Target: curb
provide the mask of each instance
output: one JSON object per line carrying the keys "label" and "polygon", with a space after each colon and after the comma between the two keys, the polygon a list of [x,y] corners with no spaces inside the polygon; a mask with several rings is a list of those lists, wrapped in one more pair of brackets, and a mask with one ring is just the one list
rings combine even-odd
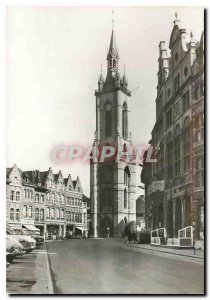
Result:
{"label": "curb", "polygon": [[46,245],[45,243],[44,248],[46,251],[46,257],[45,255],[46,261],[46,266],[47,278],[47,282],[48,294],[54,294],[54,291],[52,278],[49,264],[49,259]]}
{"label": "curb", "polygon": [[152,249],[148,249],[143,247],[140,247],[131,245],[127,245],[125,246],[132,247],[142,249],[147,250],[145,251],[150,251],[162,253],[173,254],[171,255],[182,256],[187,257],[194,258],[202,260],[204,260],[204,257],[197,256],[193,255],[178,253],[168,252],[169,251],[164,251],[160,250],[162,251],[155,249],[157,250]]}

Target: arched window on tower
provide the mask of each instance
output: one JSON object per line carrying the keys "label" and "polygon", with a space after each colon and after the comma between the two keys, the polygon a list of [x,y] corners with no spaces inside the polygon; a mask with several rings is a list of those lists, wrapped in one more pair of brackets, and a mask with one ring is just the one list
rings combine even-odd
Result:
{"label": "arched window on tower", "polygon": [[124,191],[124,208],[127,209],[128,205],[128,201],[127,188],[125,188]]}
{"label": "arched window on tower", "polygon": [[116,60],[114,58],[113,63],[113,67],[117,66],[116,65]]}
{"label": "arched window on tower", "polygon": [[130,181],[130,172],[128,167],[126,165],[126,168],[124,170],[124,186],[125,184],[124,193],[124,207],[125,209],[128,208],[128,192]]}
{"label": "arched window on tower", "polygon": [[111,108],[112,108],[110,103],[106,103],[105,108],[105,135],[106,137],[110,137],[112,132],[112,118],[111,114],[112,112]]}
{"label": "arched window on tower", "polygon": [[127,103],[125,101],[123,105],[122,118],[122,132],[123,138],[127,139],[128,137],[128,117],[127,113],[128,113],[127,107]]}

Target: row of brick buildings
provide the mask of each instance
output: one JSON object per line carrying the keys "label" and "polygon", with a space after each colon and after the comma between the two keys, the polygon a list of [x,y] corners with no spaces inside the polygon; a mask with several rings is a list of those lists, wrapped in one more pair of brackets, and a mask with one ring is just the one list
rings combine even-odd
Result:
{"label": "row of brick buildings", "polygon": [[84,236],[87,234],[88,226],[87,218],[88,198],[84,196],[81,184],[79,177],[73,181],[70,174],[68,178],[64,178],[61,171],[55,175],[50,167],[48,171],[42,172],[38,170],[32,171],[22,171],[15,165],[11,168],[7,168],[6,173],[6,184],[7,210],[7,224],[12,227],[17,227],[21,226],[33,228],[33,226],[39,229],[41,234],[48,238],[54,236],[65,237],[67,233],[77,233]]}
{"label": "row of brick buildings", "polygon": [[157,163],[148,163],[144,162],[141,177],[142,182],[145,184],[145,206],[146,228],[155,229],[162,227],[166,228],[168,237],[178,237],[178,230],[187,226],[193,226],[195,229],[195,236],[197,240],[203,240],[204,236],[204,34],[201,35],[200,41],[195,40],[192,33],[188,34],[186,30],[181,28],[179,20],[175,19],[173,29],[171,34],[168,50],[165,42],[161,41],[159,45],[159,60],[158,79],[156,105],[156,122],[152,131],[152,137],[149,143],[155,149],[154,155],[157,160]]}

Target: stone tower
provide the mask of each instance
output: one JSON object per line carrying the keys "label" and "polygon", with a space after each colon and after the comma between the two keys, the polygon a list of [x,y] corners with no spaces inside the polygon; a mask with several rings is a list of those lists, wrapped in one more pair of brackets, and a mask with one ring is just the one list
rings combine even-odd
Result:
{"label": "stone tower", "polygon": [[[136,212],[136,169],[131,157],[133,156],[128,154],[118,160],[113,157],[102,162],[90,160],[90,187],[92,226],[94,237],[103,236],[112,236],[116,237],[121,236],[123,232],[135,230]],[[107,73],[105,81],[101,72],[98,81],[98,89],[95,93],[96,97],[96,129],[94,142],[94,146],[99,149],[108,145],[115,147],[117,153],[124,152],[128,153],[131,146],[131,134],[129,131],[129,105],[128,101],[131,94],[128,88],[128,82],[125,74],[121,77],[118,70],[119,53],[116,44],[114,30],[112,30],[110,45],[107,57]]]}

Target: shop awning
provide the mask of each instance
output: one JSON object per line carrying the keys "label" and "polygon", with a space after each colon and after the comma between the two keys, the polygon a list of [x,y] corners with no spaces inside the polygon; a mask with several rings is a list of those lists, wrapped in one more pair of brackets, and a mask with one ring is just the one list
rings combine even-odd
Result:
{"label": "shop awning", "polygon": [[33,225],[29,224],[23,224],[23,226],[30,230],[35,231],[41,232],[39,231],[41,230],[37,228]]}
{"label": "shop awning", "polygon": [[78,229],[82,231],[86,231],[89,230],[81,227],[80,227],[75,227]]}

